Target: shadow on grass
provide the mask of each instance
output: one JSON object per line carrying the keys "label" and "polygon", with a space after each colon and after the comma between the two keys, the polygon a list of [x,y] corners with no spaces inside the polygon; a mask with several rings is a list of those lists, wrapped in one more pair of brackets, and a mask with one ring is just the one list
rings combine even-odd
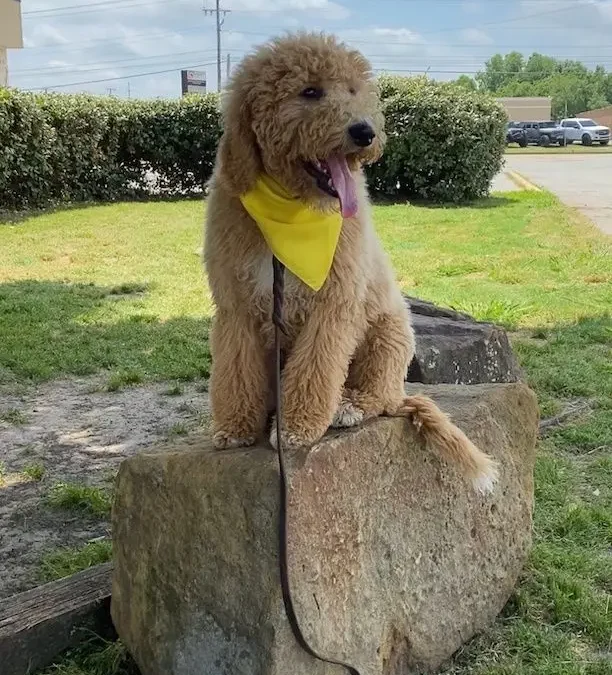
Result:
{"label": "shadow on grass", "polygon": [[102,207],[122,203],[142,204],[149,202],[173,202],[206,200],[204,194],[200,193],[174,194],[147,194],[128,196],[112,201],[99,200],[54,204],[37,208],[17,209],[0,209],[0,228],[4,225],[16,225],[26,220],[45,215],[95,207]]}
{"label": "shadow on grass", "polygon": [[492,209],[510,205],[516,201],[511,198],[503,196],[496,196],[484,197],[480,199],[471,201],[458,203],[448,202],[439,203],[403,196],[395,196],[391,197],[374,195],[372,197],[373,204],[378,206],[411,205],[434,210],[439,209],[458,209],[465,208]]}
{"label": "shadow on grass", "polygon": [[136,299],[149,289],[143,284],[124,284],[114,287],[39,281],[20,281],[0,285],[0,381],[30,380],[40,381],[64,375],[88,375],[105,370],[120,374],[127,384],[150,379],[161,380],[169,379],[186,380],[209,376],[210,356],[208,345],[210,318],[177,317],[166,321],[133,306],[129,315],[116,311],[116,304]]}
{"label": "shadow on grass", "polygon": [[554,441],[557,448],[576,454],[584,454],[596,452],[609,452],[612,448],[612,370],[609,365],[612,352],[612,316],[604,314],[600,316],[584,318],[575,323],[523,330],[511,336],[513,346],[528,377],[528,382],[538,394],[542,416],[547,417],[560,413],[566,402],[581,400],[588,401],[591,412],[549,431],[547,437]]}

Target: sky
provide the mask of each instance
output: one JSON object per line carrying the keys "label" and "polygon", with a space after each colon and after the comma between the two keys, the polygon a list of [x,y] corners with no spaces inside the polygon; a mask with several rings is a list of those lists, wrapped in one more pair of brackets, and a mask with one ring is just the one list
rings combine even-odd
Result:
{"label": "sky", "polygon": [[[465,73],[474,75],[493,53],[517,50],[527,54],[536,51],[558,57],[578,59],[590,66],[600,63],[612,71],[612,0],[221,0],[221,7],[226,10],[222,30],[223,78],[226,71],[228,55],[234,65],[250,50],[272,36],[299,29],[320,30],[333,33],[368,56],[375,71],[414,74],[428,73],[433,78],[448,80]],[[202,9],[214,7],[215,0],[22,0],[25,49],[9,51],[10,85],[25,89],[51,89],[68,92],[80,91],[143,98],[180,96],[180,69],[204,70],[210,91],[217,89],[215,17]]]}

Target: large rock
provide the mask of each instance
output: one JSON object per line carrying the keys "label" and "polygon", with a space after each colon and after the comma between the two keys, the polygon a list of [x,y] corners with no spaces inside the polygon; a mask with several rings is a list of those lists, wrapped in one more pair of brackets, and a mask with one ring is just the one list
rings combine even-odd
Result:
{"label": "large rock", "polygon": [[[379,419],[355,430],[329,436],[311,449],[289,455],[289,567],[296,612],[307,641],[321,654],[354,665],[361,675],[403,675],[438,666],[465,641],[492,622],[509,597],[530,547],[534,450],[537,428],[537,408],[534,394],[523,384],[503,385],[418,387],[433,396],[479,446],[495,456],[501,464],[500,483],[489,497],[478,496],[456,471],[423,448],[406,419]],[[115,564],[111,612],[118,632],[145,675],[347,675],[344,669],[318,662],[301,650],[292,633],[282,603],[278,566],[279,487],[276,455],[267,447],[218,452],[198,436],[160,454],[135,456],[123,463],[119,474],[113,518]]]}
{"label": "large rock", "polygon": [[406,297],[406,302],[411,308],[416,339],[416,353],[407,375],[407,380],[411,382],[465,384],[498,383],[517,382],[524,378],[504,330],[493,324],[476,321],[469,315],[442,308],[414,297]]}

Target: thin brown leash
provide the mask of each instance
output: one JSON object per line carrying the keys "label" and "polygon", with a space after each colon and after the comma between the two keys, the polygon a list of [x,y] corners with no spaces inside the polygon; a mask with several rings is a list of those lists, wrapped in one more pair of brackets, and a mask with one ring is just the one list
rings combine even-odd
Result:
{"label": "thin brown leash", "polygon": [[281,345],[282,334],[286,334],[283,318],[284,284],[284,277],[285,267],[277,258],[273,256],[273,308],[272,319],[275,329],[275,395],[277,447],[280,475],[280,507],[279,530],[279,561],[281,585],[283,600],[287,617],[295,637],[302,649],[317,660],[333,665],[338,665],[344,667],[350,675],[360,675],[356,669],[346,663],[321,656],[309,645],[302,632],[294,608],[290,587],[288,563],[288,516],[287,512],[288,496],[288,482],[284,454],[281,437],[282,419],[282,403],[281,386],[282,382]]}

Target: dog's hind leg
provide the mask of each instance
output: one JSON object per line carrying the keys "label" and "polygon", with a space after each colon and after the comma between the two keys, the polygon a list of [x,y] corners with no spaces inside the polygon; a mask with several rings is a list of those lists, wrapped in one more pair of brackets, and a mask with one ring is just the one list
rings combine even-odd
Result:
{"label": "dog's hind leg", "polygon": [[438,454],[444,459],[455,463],[478,491],[485,492],[491,491],[497,479],[497,470],[495,462],[472,443],[459,428],[455,426],[430,398],[421,395],[405,396],[404,380],[408,365],[414,353],[414,337],[406,316],[401,313],[381,316],[369,329],[353,360],[347,384],[348,390],[347,394],[354,407],[363,411],[363,417],[367,418],[385,414],[391,416],[406,416],[412,419],[415,426],[432,451]]}

